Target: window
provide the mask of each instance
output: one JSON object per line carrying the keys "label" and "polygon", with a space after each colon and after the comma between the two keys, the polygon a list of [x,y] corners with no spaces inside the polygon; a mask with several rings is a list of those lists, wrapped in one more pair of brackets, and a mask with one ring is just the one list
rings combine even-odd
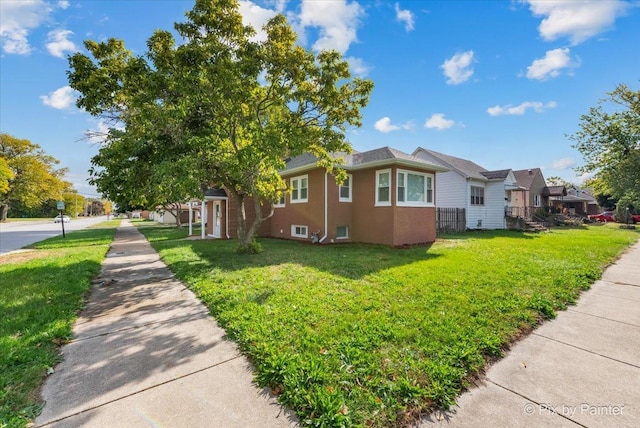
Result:
{"label": "window", "polygon": [[397,175],[397,202],[399,206],[423,206],[433,204],[433,174],[420,173],[402,170],[398,170]]}
{"label": "window", "polygon": [[286,192],[283,192],[281,195],[280,199],[275,203],[274,202],[274,207],[276,208],[285,207],[285,203],[286,199],[285,200]]}
{"label": "window", "polygon": [[375,206],[387,206],[391,205],[390,193],[391,183],[391,169],[376,171],[376,195]]}
{"label": "window", "polygon": [[534,196],[534,207],[541,207],[541,196],[537,194],[535,195]]}
{"label": "window", "polygon": [[300,203],[308,201],[308,175],[291,178],[291,197],[290,199],[291,203]]}
{"label": "window", "polygon": [[307,226],[297,225],[291,225],[291,237],[307,238],[308,236],[308,230]]}
{"label": "window", "polygon": [[351,202],[352,200],[352,189],[351,185],[352,181],[352,175],[348,173],[347,177],[343,183],[339,187],[339,201],[342,202]]}
{"label": "window", "polygon": [[484,205],[484,189],[483,187],[471,186],[471,205]]}
{"label": "window", "polygon": [[336,230],[336,239],[348,239],[349,235],[348,234],[348,226],[338,226]]}

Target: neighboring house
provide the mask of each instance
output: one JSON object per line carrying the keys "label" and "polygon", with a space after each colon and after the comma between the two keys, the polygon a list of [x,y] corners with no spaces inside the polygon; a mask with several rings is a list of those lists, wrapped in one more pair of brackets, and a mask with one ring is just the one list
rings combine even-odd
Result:
{"label": "neighboring house", "polygon": [[528,218],[532,216],[538,208],[549,206],[549,195],[547,186],[544,177],[540,168],[534,168],[530,169],[512,171],[516,179],[516,185],[521,189],[512,191],[512,212],[514,216]]}
{"label": "neighboring house", "polygon": [[437,173],[436,188],[436,207],[441,208],[464,208],[466,212],[466,229],[505,229],[507,225],[505,214],[511,206],[512,192],[518,188],[514,184],[516,180],[514,174],[510,169],[495,171],[490,171],[471,161],[440,153],[419,147],[412,154],[418,158],[441,165],[450,170]]}
{"label": "neighboring house", "polygon": [[[345,164],[340,166],[347,172],[347,180],[341,185],[337,184],[334,177],[316,164],[317,160],[313,155],[305,154],[288,160],[285,168],[280,173],[287,183],[288,191],[280,201],[273,206],[273,215],[261,224],[257,235],[322,243],[337,242],[360,242],[398,246],[432,242],[436,239],[435,209],[436,187],[436,172],[444,172],[447,168],[388,147],[362,152],[355,152],[350,155],[335,155],[342,157]],[[211,189],[205,193],[208,209],[207,234],[222,238],[236,238],[237,208],[235,202],[223,189]],[[271,204],[264,203],[265,215],[271,212]]]}
{"label": "neighboring house", "polygon": [[185,224],[189,223],[190,213],[191,215],[191,221],[194,222],[199,221],[200,217],[200,213],[199,208],[191,208],[190,210],[189,204],[181,204],[178,206],[172,204],[166,209],[162,207],[157,207],[155,211],[149,213],[149,219],[162,224],[177,224],[177,215],[180,215],[180,223]]}
{"label": "neighboring house", "polygon": [[[594,215],[599,213],[600,209],[595,197],[585,190],[573,188],[565,191],[564,195],[558,195],[550,194],[550,205],[557,211],[565,214],[581,216]],[[559,186],[552,186],[548,189],[552,189]]]}

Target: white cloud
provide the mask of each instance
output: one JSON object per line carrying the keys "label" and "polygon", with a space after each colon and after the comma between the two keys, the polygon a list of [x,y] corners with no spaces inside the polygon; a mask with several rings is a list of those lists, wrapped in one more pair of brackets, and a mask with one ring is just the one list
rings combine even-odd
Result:
{"label": "white cloud", "polygon": [[239,10],[242,16],[244,25],[249,25],[254,28],[256,34],[252,39],[255,41],[263,41],[267,39],[267,35],[261,28],[266,24],[268,20],[275,16],[278,12],[278,10],[273,10],[264,8],[248,0],[241,0],[239,3]]}
{"label": "white cloud", "polygon": [[52,107],[56,109],[66,109],[75,103],[77,96],[77,92],[73,90],[70,86],[64,86],[52,92],[47,95],[40,96],[40,97],[44,104]]}
{"label": "white cloud", "polygon": [[59,8],[64,10],[68,8],[70,4],[68,0],[59,0],[57,3],[57,5]]}
{"label": "white cloud", "polygon": [[538,28],[543,40],[552,41],[562,37],[567,37],[574,46],[612,27],[617,17],[623,15],[632,4],[618,0],[588,0],[584,1],[562,0],[520,0],[528,4],[533,16],[544,17]]}
{"label": "white cloud", "polygon": [[541,102],[532,102],[528,101],[516,106],[509,105],[501,106],[497,105],[493,107],[488,108],[487,111],[491,116],[510,115],[524,115],[528,109],[532,109],[539,113],[544,111],[545,109],[554,108],[558,105],[554,100],[545,104]]}
{"label": "white cloud", "polygon": [[404,23],[406,32],[414,30],[414,14],[409,10],[401,10],[397,2],[394,6],[396,14],[396,19],[399,21]]}
{"label": "white cloud", "polygon": [[391,124],[391,119],[388,117],[384,117],[375,122],[374,127],[378,131],[383,133],[387,133],[398,130],[402,129],[407,130],[413,129],[415,127],[413,122],[409,121],[401,125],[397,125]]}
{"label": "white cloud", "polygon": [[47,49],[52,55],[60,58],[64,58],[64,52],[74,52],[78,51],[77,46],[71,41],[67,38],[74,34],[72,31],[63,29],[58,29],[49,32],[47,38],[48,42],[46,45]]}
{"label": "white cloud", "polygon": [[364,14],[364,10],[355,0],[349,3],[345,0],[322,1],[312,0],[302,0],[299,18],[299,25],[303,30],[307,27],[315,27],[319,29],[319,38],[312,47],[315,51],[333,49],[341,53],[345,53],[353,42],[357,41],[357,37],[356,30],[360,23],[360,19]]}
{"label": "white cloud", "polygon": [[48,3],[41,0],[2,0],[0,3],[0,39],[2,42],[2,49],[5,53],[12,54],[27,55],[32,51],[28,41],[28,36],[30,31],[40,26],[47,18],[52,10]]}
{"label": "white cloud", "polygon": [[370,69],[370,68],[361,58],[351,57],[347,57],[343,59],[345,59],[348,63],[352,74],[361,77],[363,77],[367,75]]}
{"label": "white cloud", "polygon": [[596,173],[592,172],[587,172],[589,173],[584,173],[577,177],[576,181],[575,179],[575,184],[579,185],[579,186],[583,185],[589,180],[595,177]]}
{"label": "white cloud", "polygon": [[547,51],[544,58],[534,60],[532,64],[527,69],[527,78],[532,79],[544,80],[556,77],[560,75],[560,70],[567,68],[573,68],[578,66],[580,64],[571,61],[570,52],[569,48],[559,48],[557,49]]}
{"label": "white cloud", "polygon": [[435,113],[431,117],[427,119],[424,125],[425,128],[434,128],[438,130],[443,130],[451,128],[455,125],[455,120],[445,119],[445,114],[441,113]]}
{"label": "white cloud", "polygon": [[472,50],[466,52],[455,54],[452,58],[448,59],[439,67],[443,69],[444,74],[447,78],[446,84],[456,85],[467,81],[473,74],[473,69],[471,65],[473,61],[474,53]]}
{"label": "white cloud", "polygon": [[562,158],[552,162],[551,167],[553,169],[557,169],[562,170],[570,168],[575,164],[575,161],[571,158]]}

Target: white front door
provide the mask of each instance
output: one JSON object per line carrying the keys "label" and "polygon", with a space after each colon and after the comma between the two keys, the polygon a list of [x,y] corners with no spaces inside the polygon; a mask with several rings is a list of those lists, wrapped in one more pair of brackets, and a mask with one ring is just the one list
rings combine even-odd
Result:
{"label": "white front door", "polygon": [[221,208],[220,201],[215,201],[214,204],[214,221],[213,236],[218,238],[220,237],[221,215]]}

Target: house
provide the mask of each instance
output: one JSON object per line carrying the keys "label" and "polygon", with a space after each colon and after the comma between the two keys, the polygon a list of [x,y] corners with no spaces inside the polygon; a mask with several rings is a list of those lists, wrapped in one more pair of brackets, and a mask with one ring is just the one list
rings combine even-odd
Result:
{"label": "house", "polygon": [[168,209],[158,206],[155,211],[149,212],[148,216],[149,220],[152,220],[162,224],[177,224],[177,215],[180,214],[180,223],[183,224],[189,223],[191,217],[191,222],[195,222],[200,220],[200,212],[192,206],[192,203],[188,204],[181,203],[183,204],[172,204],[167,207]]}
{"label": "house", "polygon": [[530,218],[534,214],[537,209],[549,206],[549,192],[544,177],[540,168],[534,168],[530,169],[512,171],[516,180],[516,185],[520,189],[512,191],[512,214],[516,217]]}
{"label": "house", "polygon": [[[287,160],[286,166],[280,173],[287,184],[288,191],[281,200],[272,206],[268,203],[263,204],[264,213],[268,215],[273,207],[273,215],[261,224],[257,235],[322,243],[359,242],[398,246],[432,242],[436,239],[435,209],[436,187],[436,172],[445,172],[447,168],[388,147],[350,154],[335,154],[344,160],[342,167],[347,173],[347,179],[339,186],[334,176],[317,166],[317,160],[312,154],[305,154]],[[234,201],[224,189],[210,189],[204,195],[207,205],[207,234],[221,238],[236,238],[237,208]]]}
{"label": "house", "polygon": [[[591,193],[583,189],[571,188],[562,195],[558,195],[550,194],[549,201],[551,207],[553,207],[556,211],[571,215],[580,216],[597,215],[600,210],[596,199]],[[551,189],[558,186],[553,186],[548,188]]]}
{"label": "house", "polygon": [[466,229],[505,229],[507,225],[505,214],[511,206],[512,192],[518,189],[514,184],[516,180],[513,172],[509,169],[494,171],[490,171],[471,161],[418,147],[412,154],[421,159],[444,166],[449,171],[438,172],[436,183],[436,207],[441,208],[464,208],[466,212]]}

